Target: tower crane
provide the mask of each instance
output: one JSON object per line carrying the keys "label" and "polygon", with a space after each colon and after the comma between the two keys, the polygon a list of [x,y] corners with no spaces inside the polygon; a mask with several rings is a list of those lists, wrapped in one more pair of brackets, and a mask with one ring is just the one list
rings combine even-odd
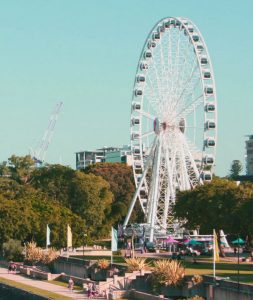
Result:
{"label": "tower crane", "polygon": [[50,117],[49,123],[40,142],[39,142],[37,147],[34,152],[33,150],[33,155],[32,155],[35,162],[36,166],[42,166],[43,163],[45,158],[46,152],[51,141],[55,126],[60,112],[63,104],[63,102],[58,102],[60,103],[57,103]]}

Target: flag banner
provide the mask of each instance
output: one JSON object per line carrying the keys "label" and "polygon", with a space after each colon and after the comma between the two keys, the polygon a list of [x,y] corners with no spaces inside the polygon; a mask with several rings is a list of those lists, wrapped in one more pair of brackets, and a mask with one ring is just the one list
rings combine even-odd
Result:
{"label": "flag banner", "polygon": [[118,247],[117,248],[118,240],[118,235],[117,230],[112,227],[112,231],[111,236],[112,234],[111,245],[111,251],[117,251]]}
{"label": "flag banner", "polygon": [[220,260],[219,255],[219,251],[218,242],[217,235],[214,229],[213,231],[213,250],[214,260],[215,262],[219,262]]}
{"label": "flag banner", "polygon": [[71,228],[68,224],[67,227],[67,248],[73,247],[72,246],[72,233]]}
{"label": "flag banner", "polygon": [[47,225],[46,240],[46,246],[49,246],[51,244],[50,241],[50,235],[51,231],[48,225]]}

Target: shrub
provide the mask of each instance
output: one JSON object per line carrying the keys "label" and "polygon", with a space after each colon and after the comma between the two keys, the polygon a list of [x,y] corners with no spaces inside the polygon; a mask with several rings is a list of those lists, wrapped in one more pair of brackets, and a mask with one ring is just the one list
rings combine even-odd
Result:
{"label": "shrub", "polygon": [[43,251],[39,246],[38,248],[36,242],[32,241],[33,242],[28,242],[26,245],[26,260],[31,263],[34,264],[35,264],[41,260],[43,256]]}
{"label": "shrub", "polygon": [[128,271],[132,272],[133,271],[137,271],[144,270],[149,268],[149,264],[146,263],[146,258],[143,258],[137,257],[135,258],[131,258],[125,259],[125,260],[127,264]]}
{"label": "shrub", "polygon": [[23,254],[24,248],[21,244],[21,241],[13,239],[11,239],[7,242],[3,243],[3,248],[4,258],[9,261],[11,260],[14,261],[22,261],[24,257]]}
{"label": "shrub", "polygon": [[154,264],[152,276],[153,281],[155,285],[159,284],[160,285],[171,285],[175,286],[181,283],[184,277],[185,273],[185,271],[180,262],[176,260],[159,260],[154,262]]}
{"label": "shrub", "polygon": [[54,248],[50,248],[46,250],[47,251],[42,252],[41,261],[43,264],[47,264],[48,265],[54,261],[59,256],[59,252],[55,249]]}
{"label": "shrub", "polygon": [[200,275],[194,275],[191,280],[193,280],[191,281],[195,284],[198,284],[202,282],[203,281],[203,277]]}
{"label": "shrub", "polygon": [[102,269],[107,269],[109,266],[109,261],[105,259],[99,259],[97,262],[97,266]]}

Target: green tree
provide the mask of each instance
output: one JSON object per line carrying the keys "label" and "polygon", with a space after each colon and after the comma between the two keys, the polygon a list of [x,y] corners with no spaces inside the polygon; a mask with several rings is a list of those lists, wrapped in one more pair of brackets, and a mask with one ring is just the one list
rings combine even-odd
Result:
{"label": "green tree", "polygon": [[80,238],[86,230],[85,221],[79,216],[75,214],[68,208],[67,208],[48,196],[44,193],[28,185],[22,185],[11,179],[4,178],[0,178],[0,186],[5,186],[6,189],[0,190],[0,244],[6,242],[10,239],[16,239],[24,242],[33,240],[37,242],[39,246],[44,247],[46,242],[46,227],[49,223],[51,230],[51,236],[52,246],[58,248],[66,246],[66,238],[67,224],[71,225],[73,233],[73,246],[81,246],[81,240]]}
{"label": "green tree", "polygon": [[240,174],[243,169],[242,164],[239,160],[233,160],[231,166],[229,174],[229,177],[232,179],[236,179],[236,177],[240,175]]}
{"label": "green tree", "polygon": [[[104,178],[110,185],[110,189],[113,194],[113,198],[111,207],[111,211],[109,211],[108,219],[110,219],[112,224],[115,224],[119,222],[123,222],[128,210],[131,201],[135,191],[135,186],[133,176],[132,168],[125,164],[119,163],[97,163],[86,168],[84,173],[91,173]],[[132,215],[130,222],[135,222],[140,221],[143,216],[142,215],[140,206],[136,205],[135,209]]]}
{"label": "green tree", "polygon": [[189,230],[200,226],[202,233],[210,234],[213,228],[217,230],[222,229],[228,232],[236,232],[238,218],[237,213],[242,199],[241,196],[242,191],[235,182],[224,179],[215,178],[211,183],[197,187],[193,190],[186,191],[178,193],[178,198],[175,205],[174,210],[177,217],[183,220],[186,220],[186,226]]}
{"label": "green tree", "polygon": [[42,168],[37,169],[33,172],[31,184],[37,189],[41,190],[45,193],[51,198],[61,203],[67,207],[71,208],[70,193],[71,183],[75,175],[75,171],[71,168],[59,165],[49,165]]}
{"label": "green tree", "polygon": [[102,177],[96,176],[92,174],[85,174],[81,172],[76,172],[75,177],[72,182],[71,187],[71,208],[73,212],[81,216],[86,222],[88,229],[88,233],[94,236],[99,236],[104,234],[108,234],[109,230],[108,224],[111,222],[106,218],[107,213],[110,209],[112,201],[112,194],[109,189],[109,184]]}
{"label": "green tree", "polygon": [[21,245],[21,241],[19,240],[10,239],[10,240],[4,243],[3,244],[3,250],[4,258],[9,261],[21,261],[23,258],[23,253],[24,247]]}
{"label": "green tree", "polygon": [[8,164],[7,161],[3,161],[0,165],[0,176],[6,177],[10,176],[10,172],[9,168],[7,164]]}
{"label": "green tree", "polygon": [[12,155],[8,160],[9,169],[11,174],[11,177],[20,183],[22,183],[27,184],[29,181],[32,173],[34,169],[34,161],[30,155],[27,155],[23,157],[19,156]]}
{"label": "green tree", "polygon": [[84,174],[83,172],[75,171],[69,168],[58,165],[52,165],[34,171],[31,184],[50,198],[52,198],[60,204],[63,205],[81,218],[83,223],[86,224],[88,233],[92,237],[104,236],[109,233],[110,221],[107,217],[109,211],[111,211],[112,195],[109,184],[102,177],[91,174]]}

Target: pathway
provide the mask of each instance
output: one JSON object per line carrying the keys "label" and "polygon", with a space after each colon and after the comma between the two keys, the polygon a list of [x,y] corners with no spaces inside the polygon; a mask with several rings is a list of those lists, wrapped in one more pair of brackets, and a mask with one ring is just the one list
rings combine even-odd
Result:
{"label": "pathway", "polygon": [[[69,298],[74,299],[88,299],[88,298],[85,294],[84,296],[84,292],[82,291],[75,290],[71,291],[66,287],[60,286],[43,281],[34,279],[17,274],[8,273],[8,269],[0,267],[0,277],[17,282],[44,290],[52,292],[59,295],[71,297]],[[96,300],[96,297],[92,299]],[[102,298],[97,298],[100,299]]]}

